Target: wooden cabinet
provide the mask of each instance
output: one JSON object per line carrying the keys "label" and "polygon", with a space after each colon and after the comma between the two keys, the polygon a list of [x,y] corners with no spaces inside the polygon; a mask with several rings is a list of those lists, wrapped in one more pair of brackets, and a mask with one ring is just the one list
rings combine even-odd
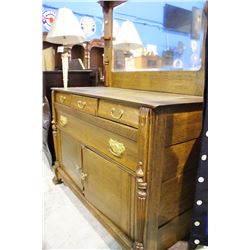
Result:
{"label": "wooden cabinet", "polygon": [[107,217],[118,227],[127,234],[130,234],[131,226],[131,203],[134,196],[135,189],[133,190],[132,182],[135,181],[132,175],[124,170],[117,164],[101,156],[97,153],[91,150],[84,146],[83,151],[83,163],[84,175],[87,177],[84,177],[84,192],[86,199],[98,209],[102,213]]}
{"label": "wooden cabinet", "polygon": [[176,94],[149,92],[108,87],[80,87],[82,88],[54,89],[52,98],[53,102],[53,134],[56,151],[55,176],[54,183],[65,182],[72,190],[118,241],[124,249],[165,249],[184,237],[188,232],[193,201],[196,170],[198,162],[199,143],[202,115],[202,97]]}
{"label": "wooden cabinet", "polygon": [[[100,56],[103,49],[93,49],[92,63],[90,59],[92,45],[86,47],[85,57],[87,65],[98,64],[98,68],[104,76],[104,87],[54,88],[52,94],[52,124],[56,158],[54,167],[55,173],[54,182],[59,183],[63,181],[107,229],[121,245],[123,249],[150,250],[162,250],[167,249],[179,240],[183,239],[189,232],[192,212],[196,174],[199,158],[199,140],[202,124],[202,109],[205,65],[204,67],[205,49],[203,44],[201,69],[197,71],[168,71],[156,70],[163,65],[168,65],[172,62],[163,63],[158,56],[142,56],[135,61],[136,68],[156,68],[151,71],[125,71],[125,52],[113,50],[112,45],[113,38],[112,27],[113,8],[126,1],[98,1],[103,8],[104,20],[104,36],[100,48],[104,45],[104,56]],[[112,71],[113,64],[120,71]],[[206,29],[206,19],[204,19],[204,32]],[[172,55],[166,55],[170,61]]]}

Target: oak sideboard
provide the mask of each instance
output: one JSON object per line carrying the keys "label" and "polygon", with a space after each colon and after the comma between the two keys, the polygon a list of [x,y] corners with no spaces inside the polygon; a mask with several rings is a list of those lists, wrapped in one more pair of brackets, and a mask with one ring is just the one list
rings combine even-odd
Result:
{"label": "oak sideboard", "polygon": [[56,157],[54,184],[64,182],[107,229],[121,245],[123,249],[167,249],[177,241],[186,236],[189,230],[194,196],[195,182],[199,151],[199,140],[202,124],[202,97],[198,96],[106,87],[74,87],[66,89],[60,88],[54,88],[52,94],[52,126]]}

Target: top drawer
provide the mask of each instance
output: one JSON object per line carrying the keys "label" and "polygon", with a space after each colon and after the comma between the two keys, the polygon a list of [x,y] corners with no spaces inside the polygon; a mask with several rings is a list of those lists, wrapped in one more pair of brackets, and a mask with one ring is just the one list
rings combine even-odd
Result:
{"label": "top drawer", "polygon": [[125,105],[111,102],[112,101],[100,100],[99,104],[98,113],[99,116],[105,118],[125,124],[133,127],[138,128],[139,113],[139,109],[135,107]]}
{"label": "top drawer", "polygon": [[69,106],[70,106],[71,100],[71,96],[69,94],[61,93],[56,93],[55,96],[55,102]]}
{"label": "top drawer", "polygon": [[97,99],[83,96],[71,95],[71,106],[76,109],[93,115],[96,115],[97,109]]}

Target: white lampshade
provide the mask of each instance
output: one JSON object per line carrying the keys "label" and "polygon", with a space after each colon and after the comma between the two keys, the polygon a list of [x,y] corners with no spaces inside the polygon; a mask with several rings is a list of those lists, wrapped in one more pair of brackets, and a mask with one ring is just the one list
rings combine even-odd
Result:
{"label": "white lampshade", "polygon": [[113,43],[113,47],[117,49],[126,50],[132,50],[140,48],[144,47],[143,46],[141,39],[132,21],[126,21],[124,22],[123,22],[119,31]]}
{"label": "white lampshade", "polygon": [[83,42],[84,40],[84,34],[82,30],[79,22],[77,18],[70,9],[66,8],[59,8],[58,11],[54,21],[50,30],[46,38],[46,41],[57,44],[70,45],[78,44]]}

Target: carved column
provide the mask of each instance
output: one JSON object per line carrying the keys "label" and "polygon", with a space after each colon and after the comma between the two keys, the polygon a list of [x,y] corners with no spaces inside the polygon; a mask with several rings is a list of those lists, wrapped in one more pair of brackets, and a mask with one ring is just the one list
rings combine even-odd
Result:
{"label": "carved column", "polygon": [[60,162],[59,164],[60,159],[60,155],[59,140],[58,132],[56,124],[56,114],[54,106],[55,94],[54,90],[53,92],[52,90],[52,123],[51,121],[52,126],[52,130],[54,146],[56,159],[55,163],[53,167],[54,167],[54,171],[55,175],[53,179],[54,184],[58,184],[62,183],[62,181],[58,174],[58,170],[57,172],[58,167],[60,167]]}
{"label": "carved column", "polygon": [[139,138],[138,145],[138,150],[139,158],[138,167],[136,173],[136,209],[135,232],[135,236],[134,249],[139,250],[144,250],[144,235],[145,223],[146,203],[147,195],[148,197],[147,190],[147,176],[146,176],[148,164],[148,153],[149,139],[150,113],[150,109],[146,108],[141,108],[140,111],[139,121],[138,138]]}
{"label": "carved column", "polygon": [[145,222],[145,209],[146,205],[147,189],[147,184],[144,180],[145,178],[143,170],[142,171],[143,163],[139,162],[137,171],[136,172],[136,190],[137,200],[136,219],[136,234],[135,249],[142,250],[144,249],[143,242],[143,238]]}

